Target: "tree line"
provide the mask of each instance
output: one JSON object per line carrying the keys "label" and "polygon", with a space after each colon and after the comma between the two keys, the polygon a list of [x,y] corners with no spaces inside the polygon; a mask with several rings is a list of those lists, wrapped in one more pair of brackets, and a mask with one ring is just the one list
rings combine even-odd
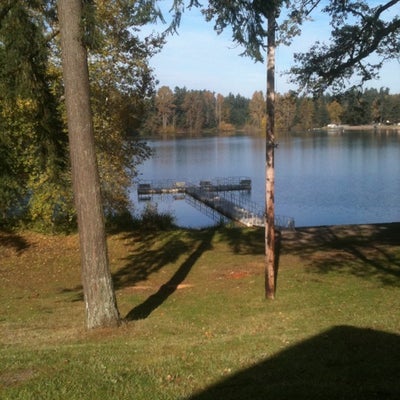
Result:
{"label": "tree line", "polygon": [[[199,134],[203,132],[228,132],[238,130],[242,130],[248,133],[264,132],[267,120],[265,94],[261,91],[255,91],[251,98],[247,98],[239,94],[230,93],[226,96],[207,90],[190,90],[186,88],[175,87],[173,90],[167,86],[161,86],[149,102],[149,111],[140,130],[142,135],[150,136],[154,135]],[[276,95],[275,118],[276,129],[287,131],[306,131],[311,129],[325,127],[330,124],[341,125],[392,124],[400,122],[400,94],[390,94],[389,88],[375,89],[371,88],[362,90],[354,88],[343,93],[335,95],[325,94],[318,96],[299,96],[294,92]]]}

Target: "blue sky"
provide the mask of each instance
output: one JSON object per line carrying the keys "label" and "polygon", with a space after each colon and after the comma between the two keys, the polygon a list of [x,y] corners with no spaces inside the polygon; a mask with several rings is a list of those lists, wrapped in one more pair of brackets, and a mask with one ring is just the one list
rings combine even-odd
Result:
{"label": "blue sky", "polygon": [[[226,96],[230,93],[237,94],[250,98],[255,91],[260,90],[265,91],[266,74],[265,65],[255,62],[247,57],[239,56],[243,49],[232,42],[230,32],[226,31],[219,35],[214,31],[212,22],[207,23],[198,10],[186,10],[182,17],[178,33],[168,37],[167,42],[161,52],[152,58],[150,63],[154,70],[160,86],[166,85],[172,89],[176,86],[199,90],[206,89]],[[309,22],[303,27],[301,36],[296,38],[290,47],[280,46],[276,53],[276,91],[283,93],[295,88],[282,73],[288,70],[293,63],[293,53],[307,50],[312,43],[317,40],[328,40],[330,28],[327,20],[322,19],[321,15],[313,22]],[[391,94],[400,93],[400,81],[399,77],[400,67],[399,62],[392,62],[384,67],[380,74],[382,78],[378,81],[370,81],[366,87],[389,87]],[[146,31],[153,29],[159,31],[166,29],[166,25],[160,24],[152,27],[146,27]]]}

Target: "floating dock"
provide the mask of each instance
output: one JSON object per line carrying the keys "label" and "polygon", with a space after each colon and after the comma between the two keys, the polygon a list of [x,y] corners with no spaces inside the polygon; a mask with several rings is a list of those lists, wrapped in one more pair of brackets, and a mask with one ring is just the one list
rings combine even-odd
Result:
{"label": "floating dock", "polygon": [[193,188],[199,188],[203,191],[208,192],[235,191],[251,191],[251,179],[247,177],[230,177],[228,178],[220,178],[206,179],[196,182],[192,182],[185,180],[173,180],[169,179],[154,181],[146,181],[139,183],[137,190],[139,196],[144,196],[153,194],[180,193],[186,193]]}
{"label": "floating dock", "polygon": [[[222,216],[248,227],[252,226],[261,227],[265,225],[264,211],[258,204],[247,199],[239,195],[240,192],[250,192],[252,185],[251,179],[247,177],[230,177],[224,178],[205,179],[194,183],[186,180],[178,180],[144,181],[139,184],[137,188],[138,196],[140,200],[149,200],[153,194],[173,194],[183,196],[192,205],[215,220],[220,221]],[[294,230],[295,226],[294,219],[290,217],[279,216],[275,216],[275,226],[280,229],[287,229]]]}

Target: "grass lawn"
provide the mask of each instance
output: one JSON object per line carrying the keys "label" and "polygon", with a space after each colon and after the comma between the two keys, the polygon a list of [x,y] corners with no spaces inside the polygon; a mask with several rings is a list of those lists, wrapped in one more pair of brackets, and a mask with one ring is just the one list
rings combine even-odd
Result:
{"label": "grass lawn", "polygon": [[295,232],[284,232],[280,238],[277,295],[275,302],[264,300],[263,247],[263,230],[224,228],[197,231],[175,230],[156,232],[137,231],[114,234],[109,237],[109,253],[120,312],[126,321],[121,328],[85,331],[77,236],[46,236],[28,232],[0,232],[0,399],[196,399],[400,399],[400,224],[378,225],[300,229]]}

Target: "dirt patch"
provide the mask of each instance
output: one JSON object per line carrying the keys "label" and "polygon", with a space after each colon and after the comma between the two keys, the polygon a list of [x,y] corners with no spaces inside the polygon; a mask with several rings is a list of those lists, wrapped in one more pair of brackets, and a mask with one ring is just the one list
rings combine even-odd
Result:
{"label": "dirt patch", "polygon": [[251,273],[247,271],[231,271],[227,276],[228,278],[233,279],[241,279],[247,277],[251,275]]}
{"label": "dirt patch", "polygon": [[256,273],[252,271],[237,270],[235,271],[230,271],[225,273],[219,274],[218,273],[217,279],[223,279],[221,280],[230,279],[234,280],[243,279],[247,277],[256,275]]}
{"label": "dirt patch", "polygon": [[182,289],[194,287],[194,285],[190,284],[178,284],[177,286],[174,285],[170,285],[170,286],[175,288],[179,290],[180,289]]}
{"label": "dirt patch", "polygon": [[22,383],[33,378],[35,376],[35,372],[31,369],[27,369],[23,370],[15,371],[11,372],[7,372],[0,375],[0,387],[4,386],[8,387],[17,385]]}
{"label": "dirt patch", "polygon": [[[143,291],[150,290],[154,291],[159,289],[158,287],[146,285],[134,285],[136,286],[132,286],[125,288],[124,287],[124,291],[128,292]],[[173,288],[178,290],[183,289],[194,287],[194,285],[192,284],[180,284],[178,285],[166,285],[170,288]]]}

